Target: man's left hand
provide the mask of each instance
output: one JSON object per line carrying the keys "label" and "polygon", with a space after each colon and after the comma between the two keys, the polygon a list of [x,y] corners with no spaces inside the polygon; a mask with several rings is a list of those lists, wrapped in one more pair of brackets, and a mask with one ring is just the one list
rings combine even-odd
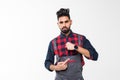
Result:
{"label": "man's left hand", "polygon": [[69,50],[74,50],[74,46],[76,45],[70,42],[67,42],[66,44],[66,48]]}

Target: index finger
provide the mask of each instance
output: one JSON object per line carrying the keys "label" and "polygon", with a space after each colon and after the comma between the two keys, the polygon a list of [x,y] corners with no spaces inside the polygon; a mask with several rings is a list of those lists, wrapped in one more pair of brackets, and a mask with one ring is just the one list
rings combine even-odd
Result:
{"label": "index finger", "polygon": [[70,59],[69,57],[68,59],[66,59],[63,63],[63,65],[67,63]]}

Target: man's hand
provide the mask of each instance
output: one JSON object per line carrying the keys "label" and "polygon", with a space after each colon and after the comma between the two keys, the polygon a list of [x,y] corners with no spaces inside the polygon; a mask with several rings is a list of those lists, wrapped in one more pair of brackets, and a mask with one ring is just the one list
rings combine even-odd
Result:
{"label": "man's hand", "polygon": [[76,45],[70,42],[67,42],[66,44],[66,48],[69,50],[74,50],[74,46]]}
{"label": "man's hand", "polygon": [[67,63],[70,59],[69,58],[64,61],[60,62],[59,61],[55,67],[55,70],[58,71],[64,70],[67,69]]}

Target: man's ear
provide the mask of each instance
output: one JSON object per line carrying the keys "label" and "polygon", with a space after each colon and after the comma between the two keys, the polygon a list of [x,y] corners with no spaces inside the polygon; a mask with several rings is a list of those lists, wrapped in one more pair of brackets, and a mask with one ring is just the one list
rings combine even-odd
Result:
{"label": "man's ear", "polygon": [[71,26],[72,24],[72,20],[70,20]]}
{"label": "man's ear", "polygon": [[59,25],[59,23],[57,22],[58,27]]}

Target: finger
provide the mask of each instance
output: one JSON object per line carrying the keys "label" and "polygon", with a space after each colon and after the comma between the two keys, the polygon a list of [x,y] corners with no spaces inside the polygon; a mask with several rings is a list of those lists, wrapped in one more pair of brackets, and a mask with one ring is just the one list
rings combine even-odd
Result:
{"label": "finger", "polygon": [[71,59],[69,58],[67,59],[63,62],[63,66],[64,65]]}
{"label": "finger", "polygon": [[70,43],[71,42],[67,42],[66,45],[68,46]]}
{"label": "finger", "polygon": [[68,42],[64,45],[67,47],[68,46]]}
{"label": "finger", "polygon": [[67,48],[67,45],[65,45],[65,48]]}
{"label": "finger", "polygon": [[58,62],[57,65],[59,65],[63,64],[63,62]]}

